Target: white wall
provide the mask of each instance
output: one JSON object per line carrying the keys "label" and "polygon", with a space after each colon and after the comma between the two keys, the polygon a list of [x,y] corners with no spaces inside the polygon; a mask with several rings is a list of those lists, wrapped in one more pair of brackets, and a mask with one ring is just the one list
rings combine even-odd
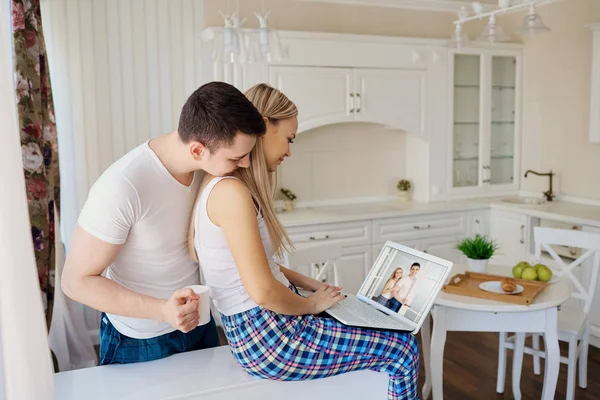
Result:
{"label": "white wall", "polygon": [[[596,174],[600,169],[600,144],[591,144],[588,138],[591,73],[592,32],[584,25],[600,21],[600,0],[569,0],[550,4],[540,8],[538,12],[546,24],[551,28],[552,32],[524,39],[524,74],[522,144],[522,174],[528,169],[545,172],[551,169],[556,172],[555,187],[560,194],[600,200],[600,185]],[[522,190],[534,192],[542,192],[548,189],[548,178],[531,176],[521,179]],[[511,32],[522,22],[523,14],[507,17],[503,22],[507,32]]]}
{"label": "white wall", "polygon": [[68,246],[80,209],[86,200],[88,189],[109,165],[135,146],[162,133],[170,132],[176,128],[180,109],[188,95],[204,82],[200,59],[203,4],[202,0],[42,0],[43,14],[58,128],[62,192],[63,236]]}

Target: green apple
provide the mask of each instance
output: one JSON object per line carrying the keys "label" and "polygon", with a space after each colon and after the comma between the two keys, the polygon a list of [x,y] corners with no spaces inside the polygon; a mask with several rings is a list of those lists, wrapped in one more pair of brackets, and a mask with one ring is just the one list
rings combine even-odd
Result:
{"label": "green apple", "polygon": [[539,281],[548,282],[552,277],[552,270],[545,266],[540,266],[537,271]]}
{"label": "green apple", "polygon": [[540,268],[547,268],[546,264],[538,263],[532,266],[532,268],[533,268],[537,271],[535,272],[539,271]]}
{"label": "green apple", "polygon": [[520,279],[523,271],[526,267],[527,268],[532,266],[526,261],[521,261],[514,266],[512,270],[513,276]]}
{"label": "green apple", "polygon": [[518,265],[517,265],[513,267],[512,272],[514,277],[520,279],[523,271],[524,269],[522,266]]}
{"label": "green apple", "polygon": [[530,280],[537,280],[538,276],[538,275],[535,269],[530,267],[524,269],[521,276],[521,279]]}
{"label": "green apple", "polygon": [[524,269],[532,266],[531,265],[529,262],[525,261],[520,261],[517,265],[517,266],[521,266]]}

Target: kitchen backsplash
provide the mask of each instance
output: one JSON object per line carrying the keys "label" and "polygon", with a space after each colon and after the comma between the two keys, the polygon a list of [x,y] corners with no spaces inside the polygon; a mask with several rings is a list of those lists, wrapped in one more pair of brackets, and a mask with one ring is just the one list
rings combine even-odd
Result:
{"label": "kitchen backsplash", "polygon": [[313,202],[370,197],[394,196],[397,192],[395,182],[404,177],[406,169],[406,146],[405,133],[398,131],[385,129],[379,125],[356,123],[330,125],[300,133],[291,146],[292,156],[285,160],[279,168],[278,186],[292,190],[297,196],[297,202]]}

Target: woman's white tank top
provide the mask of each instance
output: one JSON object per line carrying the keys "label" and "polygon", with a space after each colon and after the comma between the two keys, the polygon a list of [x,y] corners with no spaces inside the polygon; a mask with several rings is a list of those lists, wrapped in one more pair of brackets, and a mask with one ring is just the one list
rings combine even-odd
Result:
{"label": "woman's white tank top", "polygon": [[[224,315],[231,315],[252,309],[258,305],[250,297],[243,284],[223,231],[210,220],[207,213],[207,202],[213,188],[223,179],[238,179],[230,176],[224,177],[215,177],[205,186],[195,207],[195,225],[194,244],[205,283],[208,287],[210,295],[217,309]],[[289,282],[274,260],[274,254],[267,226],[261,214],[261,210],[257,208],[257,218],[260,234],[269,265],[274,277],[288,287]]]}

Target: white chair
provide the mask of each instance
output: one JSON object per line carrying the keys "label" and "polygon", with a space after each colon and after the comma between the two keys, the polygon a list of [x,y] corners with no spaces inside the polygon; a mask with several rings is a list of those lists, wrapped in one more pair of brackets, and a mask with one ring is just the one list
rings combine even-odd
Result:
{"label": "white chair", "polygon": [[288,268],[317,280],[334,285],[339,286],[340,282],[338,268],[340,261],[342,250],[341,244],[335,243],[325,243],[309,246],[295,251],[287,255],[289,266],[285,265]]}
{"label": "white chair", "polygon": [[[590,324],[589,314],[597,284],[600,265],[600,234],[570,230],[534,227],[535,253],[536,260],[542,260],[542,249],[546,250],[551,256],[555,264],[547,266],[553,269],[553,276],[571,281],[573,289],[569,303],[562,307],[558,315],[558,339],[569,343],[568,357],[560,357],[561,363],[568,364],[567,393],[566,399],[574,399],[576,366],[577,360],[579,361],[579,386],[585,389],[587,385],[587,371]],[[539,350],[539,334],[532,334],[532,347],[524,346],[525,336],[524,332],[510,336],[506,333],[500,333],[497,384],[497,392],[502,393],[504,388],[506,369],[506,349],[515,350],[514,357],[522,362],[523,353],[532,354],[534,362],[534,371],[535,375],[540,375],[540,357],[545,358],[545,352]],[[581,256],[568,265],[561,259],[553,249],[551,245],[561,245],[582,248]],[[517,371],[513,371],[513,380],[520,379],[521,367]],[[580,275],[579,279],[576,274]]]}

